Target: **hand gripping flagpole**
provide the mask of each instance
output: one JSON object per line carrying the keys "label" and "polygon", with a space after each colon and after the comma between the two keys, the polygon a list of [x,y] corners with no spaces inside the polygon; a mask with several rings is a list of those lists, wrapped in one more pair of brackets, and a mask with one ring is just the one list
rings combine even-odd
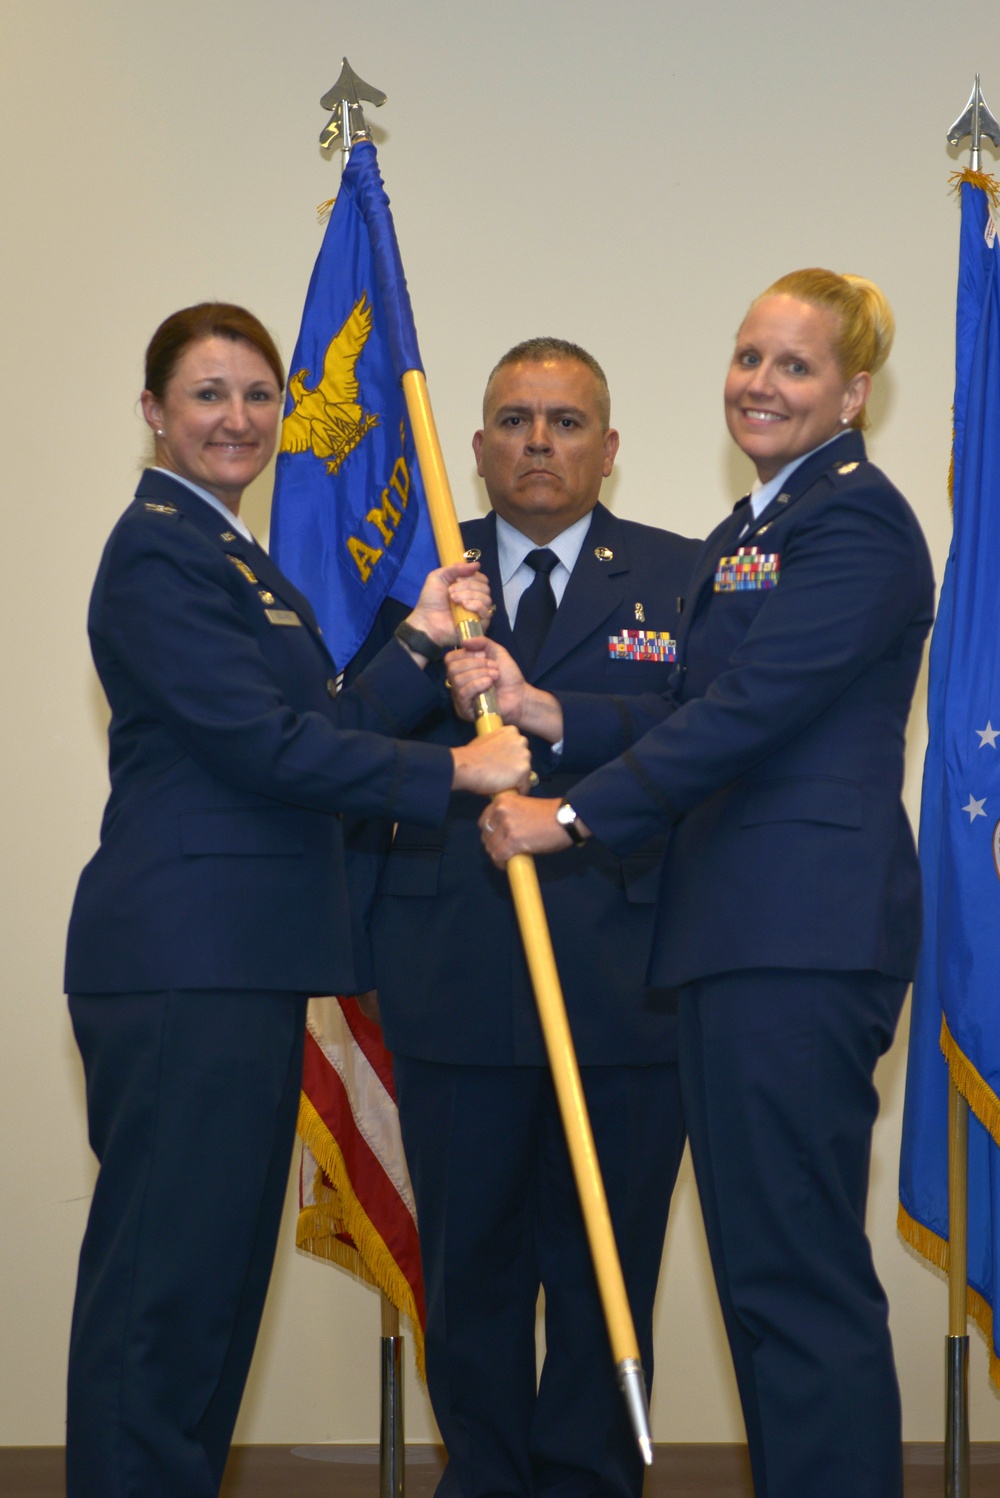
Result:
{"label": "hand gripping flagpole", "polygon": [[[620,1385],[644,1464],[651,1465],[653,1457],[646,1387],[638,1345],[557,969],[534,860],[520,853],[507,861],[507,872],[537,1005]],[[442,566],[464,561],[464,548],[423,372],[419,365],[415,337],[401,336],[394,357],[404,393],[437,549]],[[322,100],[324,107],[337,108],[320,139],[326,146],[340,135],[345,156],[361,136],[370,139],[358,99],[363,98],[380,105],[385,96],[361,83],[344,58],[344,68],[334,88]],[[406,300],[406,322],[410,322],[408,301],[394,234],[390,245],[384,238],[376,248],[377,275]],[[477,699],[475,727],[479,737],[499,730],[503,725],[493,690]],[[462,639],[483,634],[479,620],[459,608],[452,611]]]}
{"label": "hand gripping flagpole", "polygon": [[[948,1136],[948,1246],[949,1318],[946,1353],[945,1498],[969,1498],[968,1352],[967,1301],[968,1190],[968,1139],[969,1105],[958,1089],[953,1078],[949,1077]],[[947,141],[955,147],[967,136],[971,137],[969,173],[979,174],[981,142],[984,135],[1000,148],[1000,127],[983,99],[978,71],[966,109],[948,130]]]}

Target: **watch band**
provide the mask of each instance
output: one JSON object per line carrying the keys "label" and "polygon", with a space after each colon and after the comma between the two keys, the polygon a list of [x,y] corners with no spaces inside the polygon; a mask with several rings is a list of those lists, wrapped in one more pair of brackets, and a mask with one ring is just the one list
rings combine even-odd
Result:
{"label": "watch band", "polygon": [[446,654],[452,645],[438,645],[425,633],[415,628],[405,619],[395,627],[394,636],[405,646],[417,653],[422,655],[430,662],[440,661]]}

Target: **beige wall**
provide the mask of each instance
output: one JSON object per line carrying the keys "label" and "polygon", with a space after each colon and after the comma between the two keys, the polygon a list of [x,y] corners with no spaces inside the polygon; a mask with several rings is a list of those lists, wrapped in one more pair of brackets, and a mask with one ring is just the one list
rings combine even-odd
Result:
{"label": "beige wall", "polygon": [[[899,316],[897,348],[877,402],[872,452],[913,501],[943,566],[958,210],[946,180],[957,159],[944,140],[980,66],[987,97],[1000,112],[1000,13],[994,3],[885,5],[861,0],[603,4],[598,0],[371,0],[364,6],[302,0],[0,0],[0,330],[4,689],[0,1032],[0,1444],[60,1442],[62,1389],[75,1260],[93,1182],[79,1066],[61,995],[62,939],[77,872],[94,848],[105,791],[104,704],[89,661],[83,620],[102,540],[129,497],[145,443],[136,405],[143,347],[158,319],[177,306],[211,295],[247,302],[276,332],[288,356],[320,235],[313,205],[335,192],[339,170],[318,152],[319,97],[337,76],[342,53],[390,97],[375,119],[434,401],[461,514],[482,508],[469,447],[484,375],[498,353],[522,336],[549,331],[587,344],[607,366],[623,446],[609,498],[621,514],[703,535],[745,487],[748,472],[724,434],[719,395],[731,338],[749,297],[781,271],[812,262],[869,273],[883,284]],[[295,1253],[290,1213],[238,1438],[262,1443],[373,1440],[377,1431],[376,1296]],[[659,1298],[654,1430],[659,1440],[737,1440],[741,1429],[689,1171],[677,1189]],[[879,1267],[889,1289],[909,1439],[940,1438],[945,1291],[938,1278],[909,1255],[895,1235],[895,1179],[905,1060],[903,1035],[884,1065],[869,1220]],[[973,1340],[973,1437],[1000,1440],[1000,1406],[986,1385],[984,1349]],[[907,802],[915,813],[924,734],[920,699],[913,729]],[[411,1388],[408,1431],[417,1440],[432,1432],[425,1396]],[[267,483],[250,495],[250,522],[267,527]],[[236,1162],[219,1161],[220,1202],[239,1185]]]}

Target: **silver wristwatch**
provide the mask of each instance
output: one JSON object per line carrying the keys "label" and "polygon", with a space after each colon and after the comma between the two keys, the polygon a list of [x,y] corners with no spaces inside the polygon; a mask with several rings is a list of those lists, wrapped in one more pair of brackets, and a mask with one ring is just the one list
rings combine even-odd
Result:
{"label": "silver wristwatch", "polygon": [[577,824],[579,815],[565,798],[558,807],[555,815],[558,823],[567,833],[576,846],[583,846],[587,839],[581,831]]}

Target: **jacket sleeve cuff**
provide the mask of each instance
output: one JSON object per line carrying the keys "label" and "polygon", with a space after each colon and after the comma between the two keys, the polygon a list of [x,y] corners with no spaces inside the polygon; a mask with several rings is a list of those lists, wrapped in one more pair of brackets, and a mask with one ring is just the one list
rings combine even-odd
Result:
{"label": "jacket sleeve cuff", "polygon": [[627,750],[624,755],[594,772],[578,783],[569,794],[573,807],[596,838],[620,855],[627,855],[639,849],[651,838],[668,830],[682,815],[682,811],[663,794],[632,755]]}
{"label": "jacket sleeve cuff", "polygon": [[391,639],[353,683],[353,689],[364,697],[380,719],[381,730],[391,737],[403,736],[431,712],[440,707],[442,688],[434,673],[421,669],[397,640]]}
{"label": "jacket sleeve cuff", "polygon": [[398,821],[413,821],[423,826],[436,827],[443,823],[448,811],[454,773],[454,762],[450,748],[411,740],[398,743],[399,758],[397,773],[391,796],[392,811]]}

